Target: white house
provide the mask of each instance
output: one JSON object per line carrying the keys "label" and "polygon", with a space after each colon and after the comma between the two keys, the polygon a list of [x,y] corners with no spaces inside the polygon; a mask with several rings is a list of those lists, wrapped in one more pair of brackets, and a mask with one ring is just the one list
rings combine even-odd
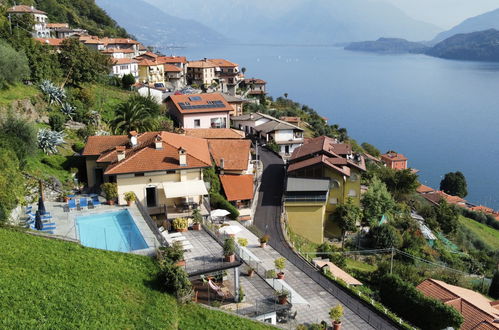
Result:
{"label": "white house", "polygon": [[127,74],[131,74],[136,78],[134,79],[138,79],[139,75],[138,61],[134,60],[135,59],[123,58],[113,58],[112,74],[120,78]]}
{"label": "white house", "polygon": [[22,5],[17,5],[8,9],[7,13],[11,19],[13,15],[32,15],[34,20],[33,30],[32,35],[37,38],[51,38],[51,30],[47,27],[48,19],[47,13],[44,12],[37,9],[32,6]]}

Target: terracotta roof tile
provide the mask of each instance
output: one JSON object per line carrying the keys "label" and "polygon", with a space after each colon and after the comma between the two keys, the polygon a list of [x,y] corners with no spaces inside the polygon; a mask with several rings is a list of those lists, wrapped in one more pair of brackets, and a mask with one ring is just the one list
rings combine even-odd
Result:
{"label": "terracotta roof tile", "polygon": [[47,15],[47,13],[37,9],[31,6],[23,5],[17,5],[12,7],[7,10],[7,13],[25,13],[38,14]]}
{"label": "terracotta roof tile", "polygon": [[[176,95],[172,95],[168,97],[173,103],[179,112],[183,114],[197,113],[220,112],[230,112],[234,109],[227,102],[223,96],[219,93],[203,93],[205,94]],[[201,106],[214,104],[212,103],[217,101],[219,106],[211,106],[208,108],[184,109],[180,103],[187,103],[191,106]]]}
{"label": "terracotta roof tile", "polygon": [[182,69],[174,65],[170,64],[163,64],[164,70],[166,72],[182,72]]}
{"label": "terracotta roof tile", "polygon": [[64,40],[65,39],[53,38],[35,38],[35,40],[47,45],[55,47],[61,46],[61,45]]}
{"label": "terracotta roof tile", "polygon": [[179,63],[183,64],[187,63],[187,61],[186,57],[180,56],[171,56],[169,57],[165,56],[161,56],[156,58],[156,61],[160,62],[164,64],[168,63],[170,64],[175,63]]}
{"label": "terracotta roof tile", "polygon": [[245,200],[249,200],[253,199],[253,182],[254,180],[253,175],[220,175],[220,179],[226,196],[229,201]]}
{"label": "terracotta roof tile", "polygon": [[243,131],[238,130],[230,128],[214,128],[202,129],[184,129],[185,135],[195,137],[207,139],[244,139],[245,135]]}
{"label": "terracotta roof tile", "polygon": [[69,28],[69,24],[67,23],[47,23],[46,26],[47,28],[52,29],[65,28]]}
{"label": "terracotta roof tile", "polygon": [[251,141],[249,140],[243,140],[233,139],[229,140],[220,139],[216,140],[209,140],[208,142],[211,155],[217,166],[220,167],[223,158],[224,165],[224,169],[230,171],[232,170],[239,171],[247,170],[249,161]]}
{"label": "terracotta roof tile", "polygon": [[114,148],[119,145],[123,145],[129,142],[128,136],[124,135],[117,136],[90,136],[88,139],[82,154],[84,156],[96,156],[100,155],[104,152]]}
{"label": "terracotta roof tile", "polygon": [[112,58],[111,61],[113,65],[120,65],[125,64],[138,63],[138,61],[134,59],[126,58]]}
{"label": "terracotta roof tile", "polygon": [[261,79],[258,79],[253,78],[249,79],[244,79],[244,83],[248,85],[255,84],[266,84],[266,81],[265,81]]}
{"label": "terracotta roof tile", "polygon": [[432,192],[436,191],[434,189],[428,186],[424,185],[421,184],[416,190],[418,193],[423,194]]}
{"label": "terracotta roof tile", "polygon": [[389,152],[391,153],[388,153],[381,155],[381,159],[383,160],[394,161],[405,161],[409,159],[402,154],[393,152]]}

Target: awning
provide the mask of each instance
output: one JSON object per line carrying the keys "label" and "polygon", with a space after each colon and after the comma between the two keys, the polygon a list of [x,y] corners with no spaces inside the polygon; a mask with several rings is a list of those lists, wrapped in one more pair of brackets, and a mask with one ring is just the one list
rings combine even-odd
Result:
{"label": "awning", "polygon": [[167,182],[163,183],[164,190],[166,198],[191,197],[199,196],[208,194],[204,181],[200,180],[196,180],[194,181],[172,182]]}

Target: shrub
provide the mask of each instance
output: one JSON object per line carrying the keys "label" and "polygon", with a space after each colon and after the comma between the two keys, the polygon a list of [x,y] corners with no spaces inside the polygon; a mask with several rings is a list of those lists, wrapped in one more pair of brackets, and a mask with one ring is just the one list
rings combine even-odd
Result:
{"label": "shrub", "polygon": [[192,285],[190,281],[186,272],[182,268],[171,263],[166,261],[162,261],[164,262],[160,262],[160,269],[159,278],[165,289],[169,293],[175,296],[179,302],[188,302],[192,294]]}
{"label": "shrub", "polygon": [[74,107],[70,104],[66,102],[61,105],[60,111],[63,115],[68,117],[70,120],[74,120],[73,119],[74,114],[75,116],[76,108]]}
{"label": "shrub", "polygon": [[164,260],[168,261],[172,263],[176,263],[180,261],[184,260],[184,253],[182,245],[182,243],[178,241],[176,241],[169,247],[161,247],[160,250],[160,255],[162,260]]}
{"label": "shrub", "polygon": [[115,183],[105,183],[101,185],[101,188],[104,193],[106,200],[110,201],[115,199],[118,197],[117,184]]}
{"label": "shrub", "polygon": [[3,41],[0,41],[0,89],[6,88],[10,85],[14,84],[21,81],[23,79],[29,77],[30,72],[27,59],[25,55],[16,51],[9,45]]}
{"label": "shrub", "polygon": [[274,262],[275,267],[281,272],[285,269],[286,265],[286,259],[282,257],[275,259]]}
{"label": "shrub", "polygon": [[342,305],[338,304],[330,309],[329,315],[332,321],[336,323],[340,323],[344,313],[344,310]]}
{"label": "shrub", "polygon": [[47,154],[56,154],[58,151],[57,147],[65,143],[64,137],[64,133],[62,132],[53,131],[48,129],[40,129],[37,136],[37,140],[39,148],[43,150]]}
{"label": "shrub", "polygon": [[64,126],[66,122],[65,116],[63,114],[55,112],[56,113],[51,113],[49,116],[49,124],[52,130],[55,131],[62,131],[64,130]]}
{"label": "shrub", "polygon": [[202,223],[203,218],[200,212],[199,208],[197,208],[193,210],[192,215],[193,221],[195,224],[199,224]]}
{"label": "shrub", "polygon": [[242,285],[239,286],[238,295],[238,301],[239,303],[243,302],[245,295]]}
{"label": "shrub", "polygon": [[459,329],[464,319],[457,310],[450,306],[448,306],[437,300],[425,296],[412,285],[405,282],[399,277],[395,275],[386,275],[379,279],[379,292],[382,302],[405,319],[417,326],[423,329],[434,330],[438,330],[450,327]]}
{"label": "shrub", "polygon": [[73,147],[73,150],[77,153],[82,153],[85,147],[85,143],[78,141],[74,143],[72,149]]}
{"label": "shrub", "polygon": [[248,240],[245,238],[238,238],[238,244],[243,247],[246,247],[248,244]]}
{"label": "shrub", "polygon": [[272,270],[267,270],[265,274],[265,277],[268,279],[272,279],[276,277],[276,273],[275,270],[271,269]]}
{"label": "shrub", "polygon": [[188,228],[188,223],[189,223],[187,218],[177,218],[172,221],[172,225],[175,230],[184,230]]}
{"label": "shrub", "polygon": [[278,144],[273,140],[270,140],[266,145],[267,148],[272,151],[276,153],[278,153],[280,152],[280,148]]}
{"label": "shrub", "polygon": [[236,250],[236,248],[234,238],[230,237],[231,238],[227,238],[224,243],[223,250],[224,256],[230,256],[235,254]]}
{"label": "shrub", "polygon": [[[319,253],[326,253],[329,260],[337,266],[341,268],[347,267],[346,262],[346,256],[341,253],[339,253],[337,248],[333,245],[327,242],[324,242],[324,243],[318,246],[317,251]],[[321,256],[324,257],[326,256]]]}
{"label": "shrub", "polygon": [[268,243],[270,240],[270,235],[266,234],[264,235],[259,239],[260,243]]}
{"label": "shrub", "polygon": [[395,227],[389,224],[385,224],[373,227],[372,227],[368,235],[371,241],[371,246],[377,249],[392,248],[390,247],[398,248],[402,245],[403,241],[402,237]]}
{"label": "shrub", "polygon": [[66,98],[66,95],[65,90],[55,85],[50,81],[48,80],[43,80],[40,85],[40,89],[44,94],[49,104],[57,103],[61,105]]}
{"label": "shrub", "polygon": [[133,202],[137,200],[137,198],[134,192],[126,192],[124,195],[124,197],[125,201],[129,202]]}
{"label": "shrub", "polygon": [[10,149],[15,153],[20,163],[21,167],[25,165],[26,160],[36,151],[37,141],[37,131],[33,124],[26,120],[9,117],[0,124],[0,149]]}
{"label": "shrub", "polygon": [[230,218],[236,220],[239,215],[239,211],[229,202],[221,195],[217,193],[214,193],[210,194],[210,202],[212,207],[215,208],[224,209],[230,212]]}
{"label": "shrub", "polygon": [[127,90],[130,90],[131,86],[135,84],[136,81],[134,76],[131,74],[126,74],[122,77],[121,81],[123,88]]}

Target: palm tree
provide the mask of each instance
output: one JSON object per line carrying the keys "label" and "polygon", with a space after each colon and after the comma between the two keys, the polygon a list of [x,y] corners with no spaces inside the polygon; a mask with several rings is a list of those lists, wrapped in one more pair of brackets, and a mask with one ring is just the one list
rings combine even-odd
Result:
{"label": "palm tree", "polygon": [[284,93],[284,96],[287,100],[288,96],[288,93]]}
{"label": "palm tree", "polygon": [[111,129],[113,130],[115,134],[126,134],[131,131],[135,131],[142,132],[154,130],[157,126],[157,121],[146,108],[144,104],[138,100],[132,98],[118,106],[114,120],[110,124]]}

